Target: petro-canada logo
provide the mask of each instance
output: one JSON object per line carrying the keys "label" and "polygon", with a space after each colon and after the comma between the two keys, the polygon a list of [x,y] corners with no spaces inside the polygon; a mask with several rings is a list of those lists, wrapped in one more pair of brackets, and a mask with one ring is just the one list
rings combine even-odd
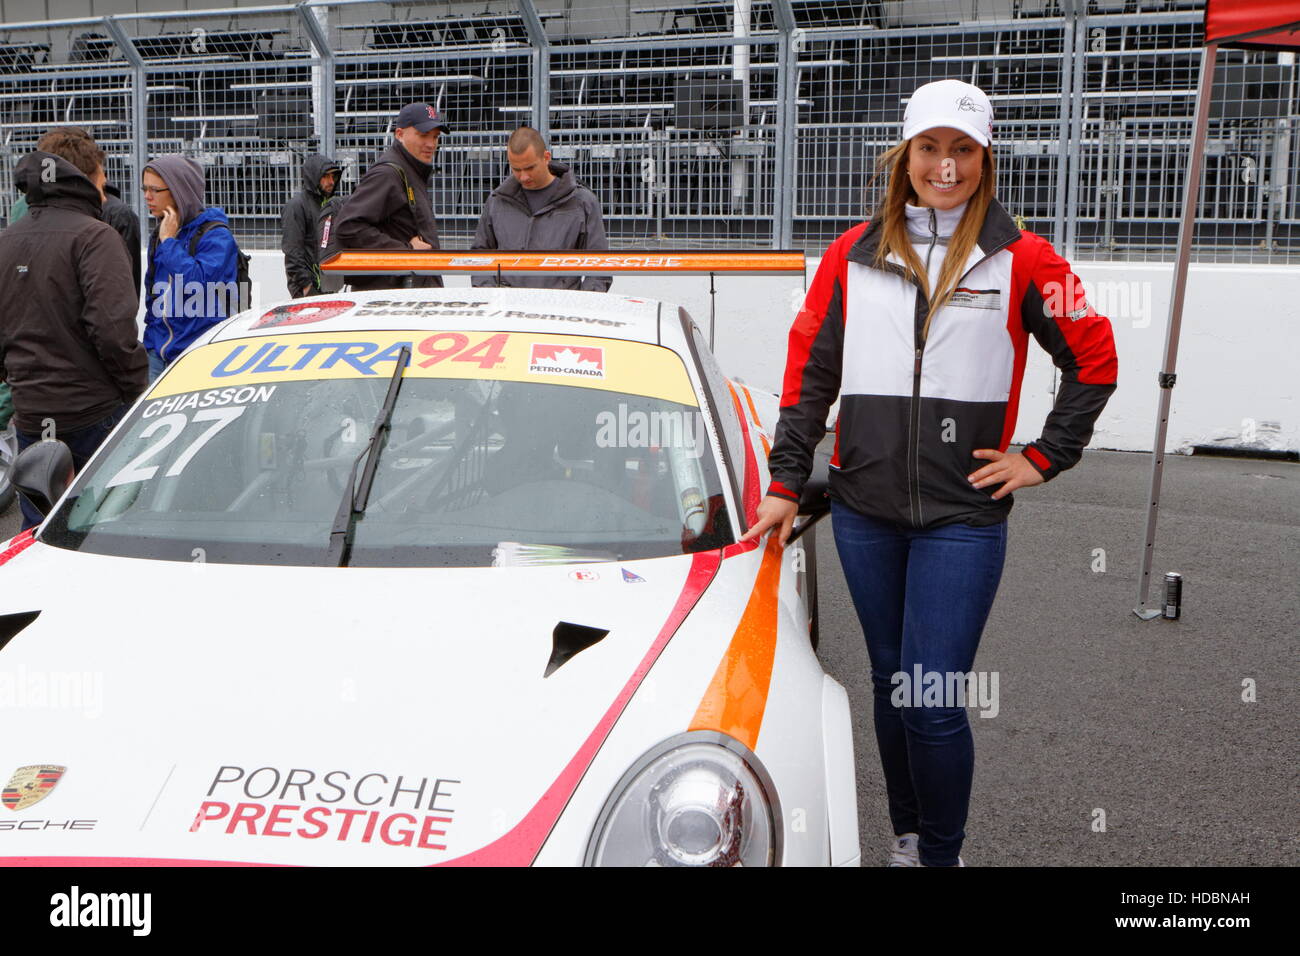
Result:
{"label": "petro-canada logo", "polygon": [[18,768],[0,794],[0,801],[4,806],[13,811],[23,810],[37,803],[52,792],[67,768],[55,765],[32,765]]}
{"label": "petro-canada logo", "polygon": [[603,379],[605,375],[603,359],[603,349],[599,347],[534,343],[531,347],[529,373],[564,375]]}
{"label": "petro-canada logo", "polygon": [[438,116],[437,110],[430,106],[431,107],[426,107],[428,115],[430,119],[437,120]]}

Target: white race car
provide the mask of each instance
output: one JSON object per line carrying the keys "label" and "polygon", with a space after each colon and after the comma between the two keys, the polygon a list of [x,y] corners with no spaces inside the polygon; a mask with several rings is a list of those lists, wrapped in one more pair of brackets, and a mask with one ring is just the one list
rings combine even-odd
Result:
{"label": "white race car", "polygon": [[463,288],[358,293],[304,300],[235,317],[196,342],[144,395],[68,490],[66,448],[44,441],[19,457],[14,481],[50,512],[39,529],[0,545],[0,854],[0,862],[23,864],[857,865],[860,859],[848,697],[820,666],[809,637],[815,606],[811,532],[783,551],[773,541],[737,544],[761,497],[776,399],[725,379],[686,311],[658,302],[597,293]]}

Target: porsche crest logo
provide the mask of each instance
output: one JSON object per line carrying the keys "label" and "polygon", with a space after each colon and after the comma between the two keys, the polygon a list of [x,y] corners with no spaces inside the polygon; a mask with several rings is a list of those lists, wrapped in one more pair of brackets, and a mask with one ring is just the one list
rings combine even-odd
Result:
{"label": "porsche crest logo", "polygon": [[22,810],[40,801],[53,790],[62,776],[66,771],[66,767],[53,765],[35,765],[18,768],[0,794],[0,801],[7,808],[13,811]]}

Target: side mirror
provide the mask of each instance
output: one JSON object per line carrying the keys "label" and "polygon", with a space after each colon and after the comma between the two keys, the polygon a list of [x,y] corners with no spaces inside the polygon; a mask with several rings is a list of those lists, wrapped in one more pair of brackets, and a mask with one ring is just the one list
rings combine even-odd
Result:
{"label": "side mirror", "polygon": [[827,476],[812,477],[805,484],[801,493],[798,513],[801,516],[821,517],[830,511],[830,500],[828,496],[829,483]]}
{"label": "side mirror", "polygon": [[802,516],[810,516],[815,520],[830,512],[830,500],[828,496],[830,455],[820,451],[814,454],[811,472],[802,490],[798,514]]}
{"label": "side mirror", "polygon": [[828,496],[829,482],[829,456],[817,452],[814,457],[812,472],[802,489],[799,504],[798,515],[807,519],[796,526],[787,541],[787,546],[816,524],[820,520],[830,513],[831,503]]}
{"label": "side mirror", "polygon": [[54,440],[43,440],[28,447],[19,454],[14,462],[11,481],[18,492],[43,516],[47,516],[72,482],[75,472],[71,450],[63,442]]}

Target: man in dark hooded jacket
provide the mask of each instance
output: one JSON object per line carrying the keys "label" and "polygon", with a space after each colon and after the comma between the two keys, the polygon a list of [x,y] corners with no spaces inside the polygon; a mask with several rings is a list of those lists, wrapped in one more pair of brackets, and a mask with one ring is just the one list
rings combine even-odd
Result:
{"label": "man in dark hooded jacket", "polygon": [[[19,449],[51,436],[70,447],[75,468],[81,468],[147,383],[147,362],[136,332],[137,295],[131,285],[129,260],[120,237],[102,218],[103,152],[91,141],[79,141],[66,150],[76,164],[59,155],[37,151],[21,159],[16,171],[27,183],[28,214],[0,234],[0,352],[0,376],[12,386]],[[40,515],[23,501],[24,529],[40,522]]]}
{"label": "man in dark hooded jacket", "polygon": [[[139,217],[121,198],[120,189],[106,182],[104,187],[105,197],[102,209],[102,218],[117,231],[122,238],[132,265],[132,273],[138,299],[141,281],[141,231]],[[63,142],[67,137],[72,136],[94,141],[90,133],[81,127],[73,126],[61,126],[50,129],[38,142],[35,148],[39,151],[60,154]],[[26,182],[15,178],[15,184],[21,194],[10,210],[9,221],[12,225],[27,213],[27,201],[25,196]]]}
{"label": "man in dark hooded jacket", "polygon": [[[203,169],[196,161],[180,155],[166,155],[151,160],[142,170],[142,187],[149,210],[159,223],[151,242],[145,289],[146,306],[144,344],[149,356],[151,380],[202,333],[238,310],[239,251],[223,209],[205,206],[205,185]],[[192,251],[192,240],[202,230]]]}
{"label": "man in dark hooded jacket", "polygon": [[[608,249],[599,199],[576,179],[570,167],[554,161],[541,135],[531,127],[519,127],[507,142],[507,157],[512,173],[488,196],[479,221],[471,249],[548,250]],[[499,284],[507,286],[608,291],[613,277],[596,275],[583,276],[503,275]],[[473,286],[497,286],[497,276],[474,276]]]}
{"label": "man in dark hooded jacket", "polygon": [[324,288],[322,275],[318,263],[343,201],[336,193],[343,169],[338,163],[324,156],[316,155],[307,158],[302,169],[302,188],[282,210],[282,246],[287,284],[290,295],[295,298],[331,291]]}
{"label": "man in dark hooded jacket", "polygon": [[[336,219],[340,248],[347,250],[427,250],[439,248],[436,222],[428,189],[428,183],[440,134],[450,131],[443,115],[428,104],[412,103],[402,108],[395,122],[395,140],[366,172]],[[443,286],[441,276],[398,277],[394,276],[349,276],[349,282],[357,291],[409,287],[422,288]]]}

